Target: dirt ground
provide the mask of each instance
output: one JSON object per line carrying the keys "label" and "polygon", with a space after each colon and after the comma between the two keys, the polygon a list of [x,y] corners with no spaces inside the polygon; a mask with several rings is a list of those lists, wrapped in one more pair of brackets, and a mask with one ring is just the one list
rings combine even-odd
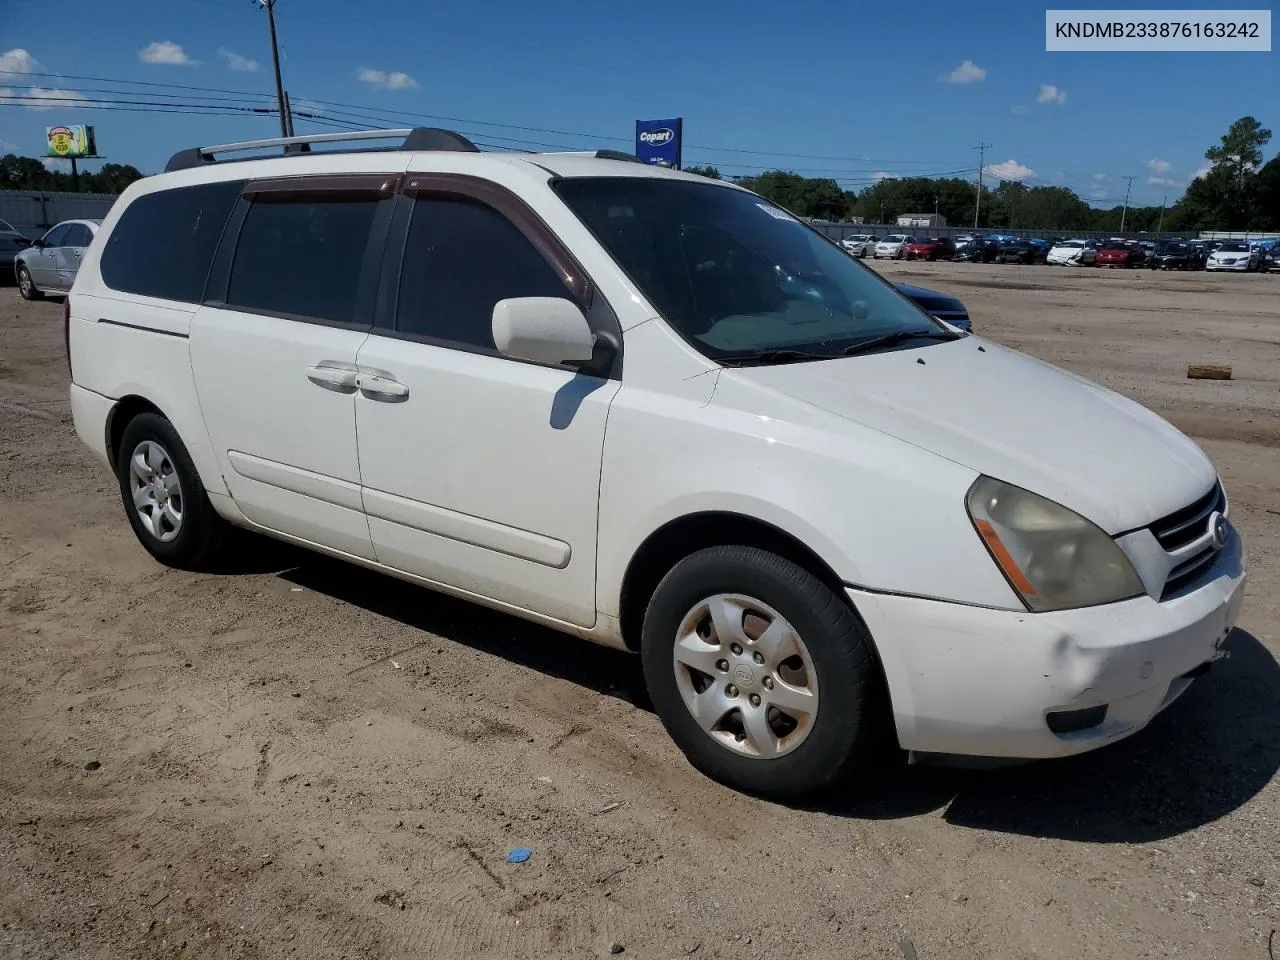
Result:
{"label": "dirt ground", "polygon": [[[1092,756],[991,772],[904,768],[864,798],[799,810],[746,798],[703,779],[684,762],[644,703],[637,661],[335,562],[264,545],[227,576],[190,575],[157,566],[133,539],[111,478],[78,444],[70,423],[59,304],[23,304],[11,286],[0,291],[0,714],[0,956],[27,958],[574,958],[622,954],[624,958],[1202,958],[1263,960],[1280,914],[1280,344],[1280,276],[1221,276],[954,264],[884,264],[885,275],[957,293],[969,306],[979,332],[1102,382],[1152,407],[1199,440],[1221,470],[1251,559],[1251,592],[1226,659],[1141,735]],[[1188,361],[1231,363],[1233,382],[1187,381]],[[533,850],[527,864],[504,861],[514,846]]]}

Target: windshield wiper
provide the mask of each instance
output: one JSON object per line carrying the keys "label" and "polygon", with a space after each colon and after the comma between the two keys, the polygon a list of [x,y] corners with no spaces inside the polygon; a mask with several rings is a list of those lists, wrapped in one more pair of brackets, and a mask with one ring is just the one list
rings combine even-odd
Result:
{"label": "windshield wiper", "polygon": [[723,355],[715,358],[720,363],[733,366],[739,366],[753,363],[772,364],[829,360],[835,358],[830,354],[820,354],[791,349],[778,348],[738,354]]}
{"label": "windshield wiper", "polygon": [[947,331],[929,330],[896,331],[896,332],[867,339],[853,344],[843,351],[844,356],[851,356],[913,340],[922,339],[945,341],[959,340],[963,335]]}

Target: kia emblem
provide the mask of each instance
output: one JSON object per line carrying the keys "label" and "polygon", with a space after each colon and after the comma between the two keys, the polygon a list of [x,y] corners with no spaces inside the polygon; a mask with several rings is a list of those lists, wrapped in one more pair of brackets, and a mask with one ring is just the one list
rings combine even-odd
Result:
{"label": "kia emblem", "polygon": [[1211,530],[1213,542],[1215,549],[1221,549],[1226,545],[1229,533],[1229,527],[1226,518],[1220,513],[1215,513],[1211,519]]}

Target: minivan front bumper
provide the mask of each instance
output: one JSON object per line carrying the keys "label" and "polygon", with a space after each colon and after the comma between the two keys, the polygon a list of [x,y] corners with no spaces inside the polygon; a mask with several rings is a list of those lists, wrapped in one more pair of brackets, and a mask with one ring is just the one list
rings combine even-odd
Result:
{"label": "minivan front bumper", "polygon": [[[1089,751],[1138,732],[1191,684],[1188,675],[1221,655],[1220,648],[1240,614],[1246,577],[1240,537],[1234,534],[1197,588],[1160,603],[1147,596],[1108,605],[1042,614],[1001,610],[847,588],[875,641],[886,674],[901,748],[922,753],[1026,759],[1060,757]],[[1090,725],[1057,734],[1049,728],[1051,713],[1058,728],[1079,718]]]}

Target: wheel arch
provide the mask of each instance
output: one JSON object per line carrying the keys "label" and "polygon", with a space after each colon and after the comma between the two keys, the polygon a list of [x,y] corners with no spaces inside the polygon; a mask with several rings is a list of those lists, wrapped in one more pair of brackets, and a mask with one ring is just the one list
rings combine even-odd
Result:
{"label": "wheel arch", "polygon": [[697,551],[708,547],[729,545],[752,546],[770,551],[795,563],[822,581],[841,597],[846,597],[842,580],[822,557],[797,537],[773,524],[748,515],[729,511],[700,511],[670,520],[649,534],[633,554],[623,576],[619,600],[619,613],[622,638],[627,650],[639,651],[642,620],[650,599],[661,580],[679,561]]}
{"label": "wheel arch", "polygon": [[136,394],[129,394],[119,399],[108,414],[105,427],[105,440],[106,448],[113,470],[118,461],[120,443],[127,425],[141,413],[154,413],[172,422],[162,409],[146,398]]}

